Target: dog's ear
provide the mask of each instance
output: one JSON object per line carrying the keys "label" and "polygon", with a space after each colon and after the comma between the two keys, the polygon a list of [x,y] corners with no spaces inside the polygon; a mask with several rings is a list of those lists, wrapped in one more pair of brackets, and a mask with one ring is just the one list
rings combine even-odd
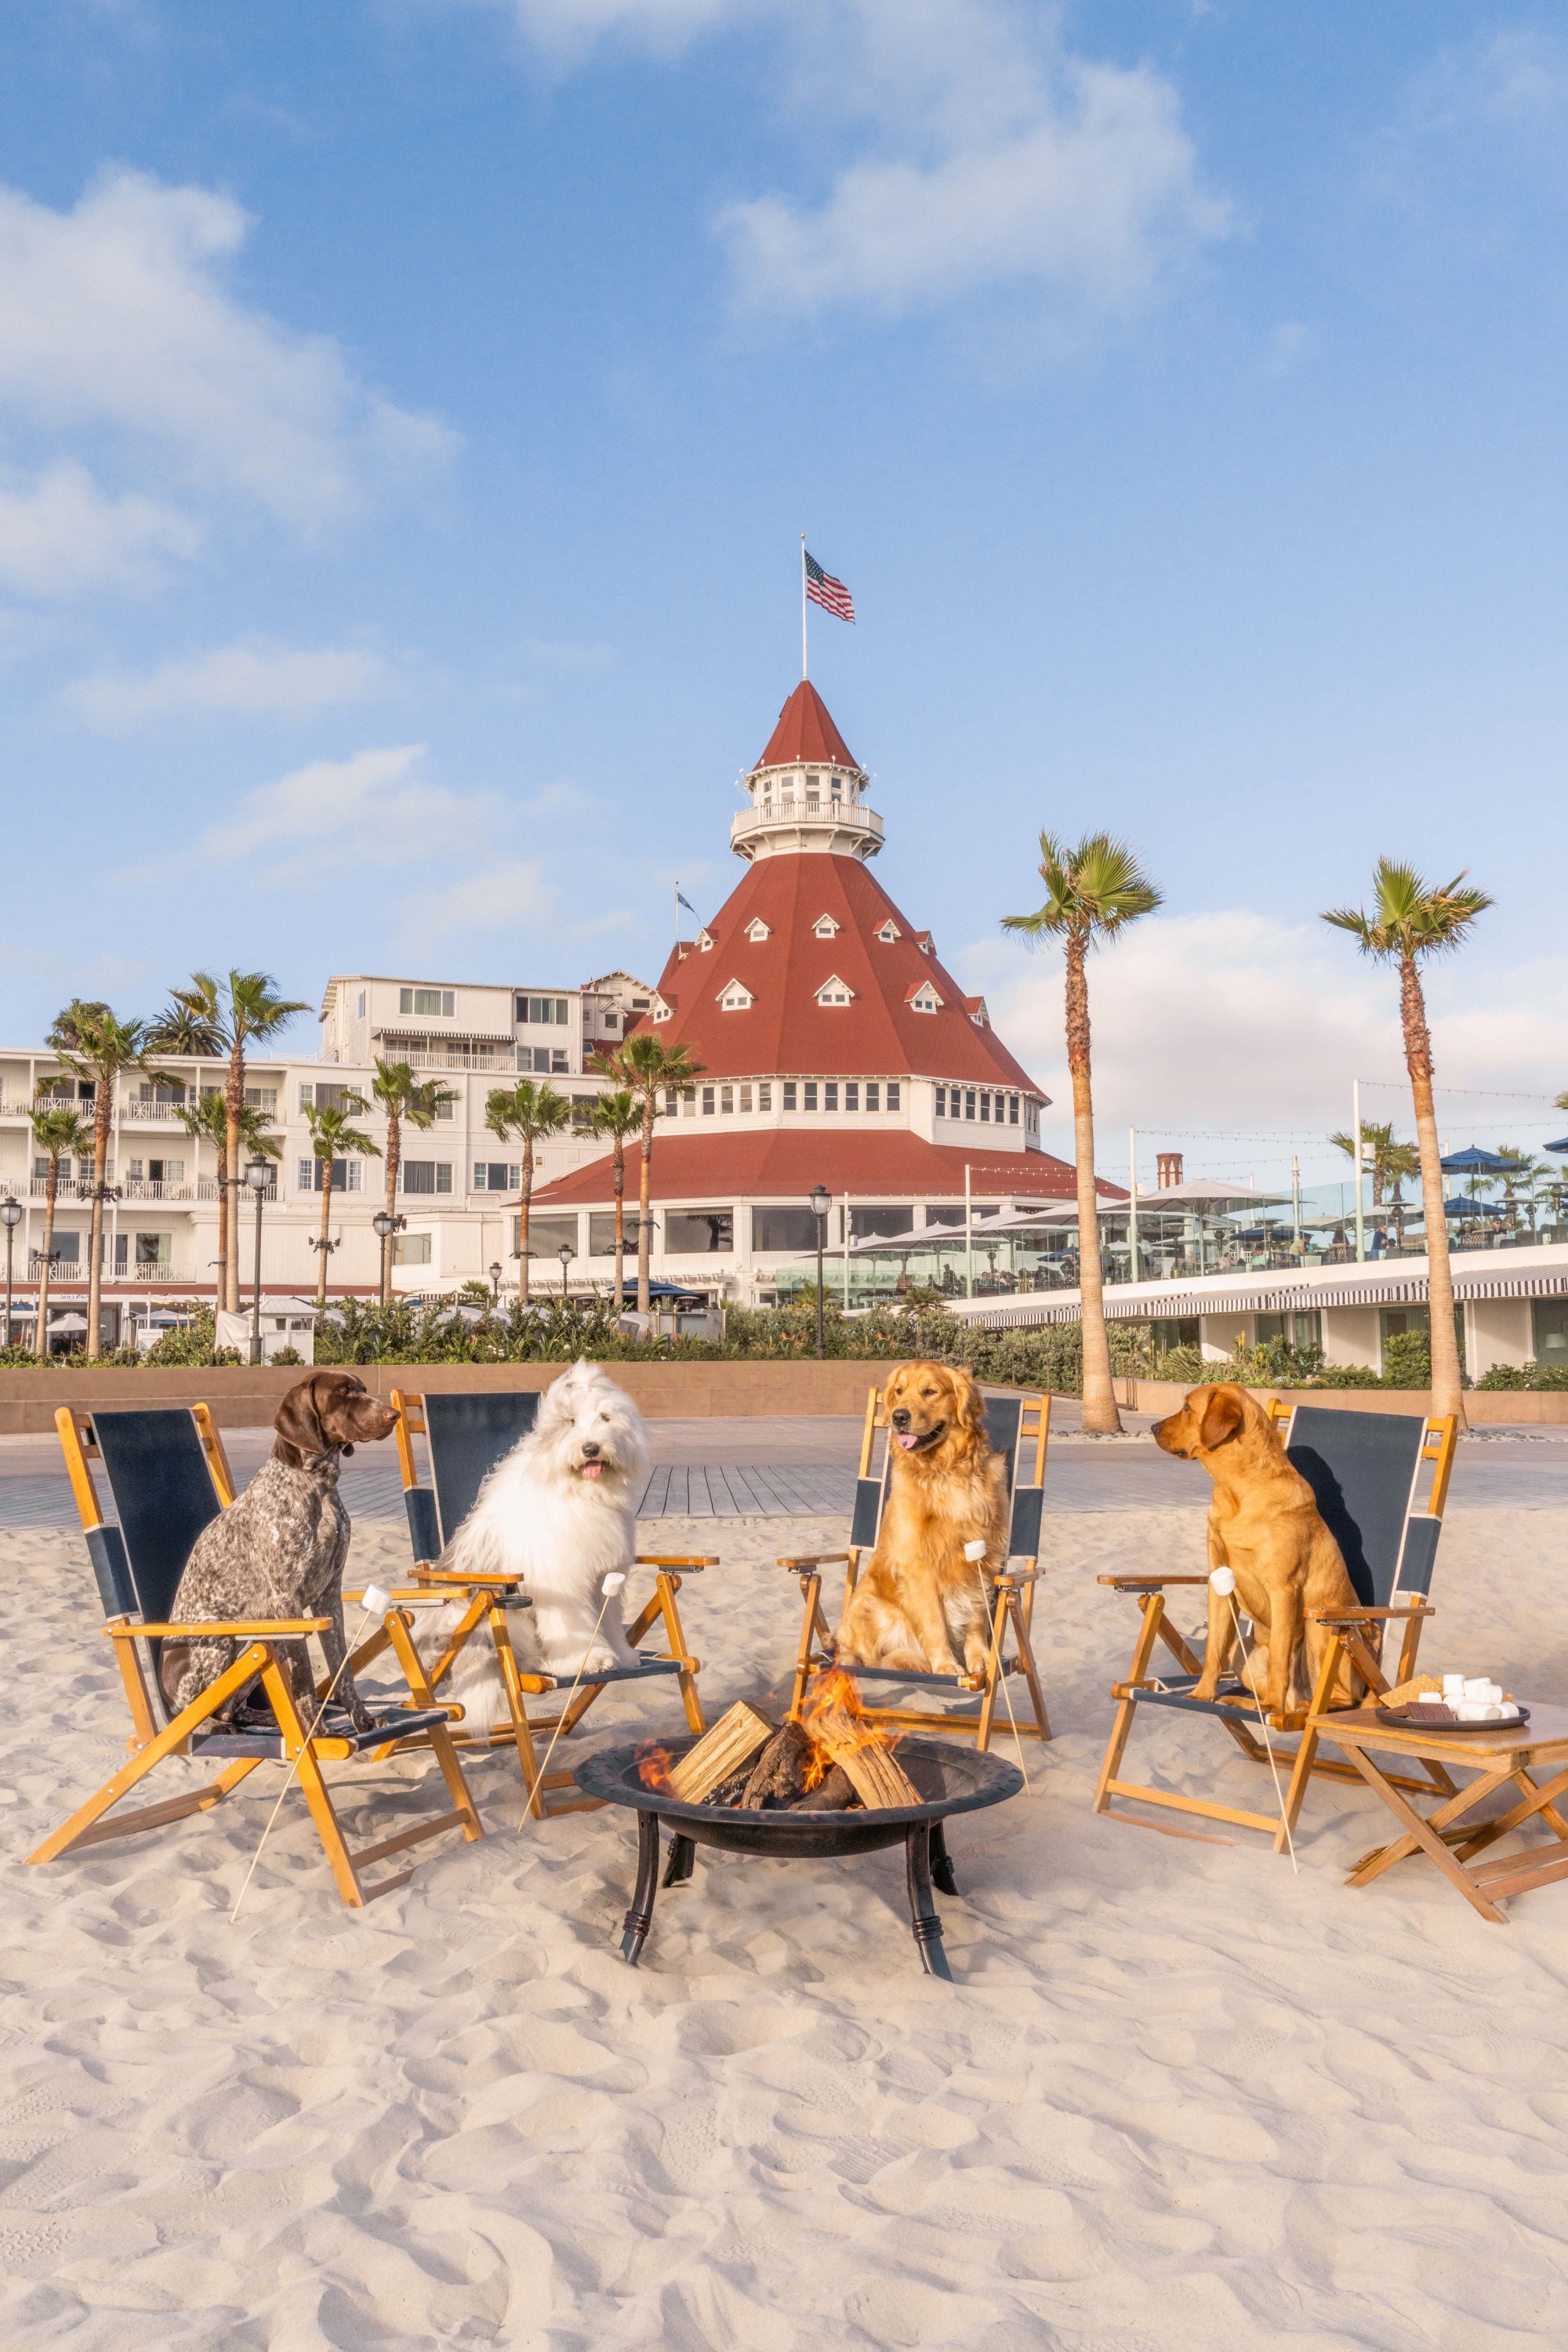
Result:
{"label": "dog's ear", "polygon": [[1236,1436],[1245,1424],[1245,1410],[1240,1394],[1233,1384],[1224,1383],[1215,1386],[1203,1411],[1198,1441],[1202,1451],[1212,1451]]}
{"label": "dog's ear", "polygon": [[950,1368],[948,1373],[954,1393],[954,1418],[964,1435],[972,1444],[989,1438],[984,1398],[977,1383],[966,1368]]}
{"label": "dog's ear", "polygon": [[313,1374],[300,1381],[286,1393],[275,1416],[274,1426],[279,1444],[274,1450],[287,1449],[285,1454],[297,1467],[305,1455],[324,1452],[328,1443],[322,1424],[319,1392],[320,1376]]}

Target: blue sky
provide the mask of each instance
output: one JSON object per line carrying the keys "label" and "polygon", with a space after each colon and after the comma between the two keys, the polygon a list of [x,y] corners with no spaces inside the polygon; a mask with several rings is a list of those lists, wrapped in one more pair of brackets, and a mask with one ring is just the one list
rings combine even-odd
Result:
{"label": "blue sky", "polygon": [[1140,846],[1168,905],[1095,971],[1103,1115],[1227,1168],[1348,1118],[1348,1079],[1398,1076],[1391,992],[1314,920],[1389,852],[1473,874],[1500,898],[1471,952],[1436,982],[1440,1065],[1457,1128],[1537,1141],[1562,1125],[1542,1099],[1568,1083],[1568,990],[1558,883],[1564,744],[1564,215],[1568,205],[1568,35],[1549,5],[1174,0],[1056,8],[1011,0],[400,0],[262,11],[218,0],[15,0],[0,21],[0,644],[10,918],[0,950],[7,1037],[29,1039],[74,991],[146,1011],[195,963],[262,965],[312,1000],[332,969],[542,982],[662,962],[673,877],[705,912],[731,887],[727,819],[798,667],[797,532],[853,588],[858,627],[816,619],[812,671],[875,785],[889,836],[879,871],[1055,1093],[1063,1091],[1054,968],[998,940],[997,918],[1034,903],[1034,835],[1110,823]]}

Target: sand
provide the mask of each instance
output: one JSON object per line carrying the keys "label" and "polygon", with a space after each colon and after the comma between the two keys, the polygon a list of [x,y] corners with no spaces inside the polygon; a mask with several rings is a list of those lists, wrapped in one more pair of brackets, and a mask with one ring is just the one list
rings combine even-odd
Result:
{"label": "sand", "polygon": [[[963,1895],[940,1901],[956,1985],[920,1975],[896,1854],[809,1865],[703,1857],[690,1887],[663,1895],[640,1971],[616,1954],[635,1846],[627,1816],[608,1810],[532,1825],[504,1755],[472,1769],[488,1840],[433,1847],[410,1886],[360,1915],[340,1907],[297,1797],[287,1807],[236,1927],[226,1916],[271,1803],[270,1769],[216,1814],[36,1871],[19,1861],[123,1753],[116,1685],[79,1538],[47,1532],[0,1538],[0,1615],[5,1660],[4,2004],[0,2013],[0,2339],[8,2347],[220,2347],[228,2352],[500,2345],[534,2351],[942,2346],[991,2352],[1188,2352],[1188,2347],[1477,2352],[1567,2339],[1568,1885],[1519,1898],[1504,1928],[1478,1919],[1422,1861],[1359,1893],[1341,1880],[1384,1825],[1371,1795],[1327,1785],[1308,1799],[1298,1872],[1266,1851],[1147,1835],[1092,1816],[1089,1799],[1134,1612],[1092,1581],[1109,1565],[1202,1567],[1199,1514],[1131,1511],[1056,1517],[1038,1642],[1058,1738],[1028,1757],[1032,1792],[952,1832]],[[1426,1664],[1490,1670],[1536,1698],[1565,1693],[1560,1511],[1455,1511],[1444,1539]],[[660,1549],[723,1549],[724,1566],[689,1587],[688,1621],[710,1706],[765,1693],[794,1654],[796,1589],[771,1559],[842,1538],[842,1524],[789,1519],[650,1528]],[[347,1823],[363,1839],[435,1796],[416,1761],[336,1779]],[[1141,1734],[1131,1761],[1194,1788],[1229,1747],[1205,1724],[1163,1716]],[[355,1570],[403,1566],[395,1528],[372,1528]],[[1239,1762],[1218,1776],[1243,1803],[1264,1801],[1258,1775]],[[650,1717],[612,1697],[592,1736]]]}

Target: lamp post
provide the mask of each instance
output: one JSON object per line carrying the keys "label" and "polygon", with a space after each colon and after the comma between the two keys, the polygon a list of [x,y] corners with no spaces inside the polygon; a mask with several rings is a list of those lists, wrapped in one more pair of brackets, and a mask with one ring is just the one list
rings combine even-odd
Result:
{"label": "lamp post", "polygon": [[562,1266],[563,1290],[563,1300],[564,1306],[568,1300],[568,1267],[575,1254],[574,1250],[569,1243],[563,1242],[559,1247],[557,1254]]}
{"label": "lamp post", "polygon": [[13,1198],[7,1197],[0,1205],[0,1218],[5,1228],[5,1347],[9,1350],[13,1335],[13,1267],[15,1231],[24,1213],[22,1205]]}
{"label": "lamp post", "polygon": [[826,1358],[825,1334],[824,1260],[827,1215],[831,1206],[831,1196],[826,1187],[819,1183],[809,1195],[809,1204],[816,1219],[816,1351],[818,1360]]}
{"label": "lamp post", "polygon": [[258,1367],[262,1361],[261,1325],[260,1320],[263,1205],[265,1195],[273,1179],[272,1163],[258,1153],[247,1162],[244,1171],[244,1181],[252,1191],[255,1205],[255,1244],[250,1363]]}
{"label": "lamp post", "polygon": [[492,1305],[499,1309],[499,1297],[503,1270],[502,1266],[499,1261],[490,1263],[488,1272],[492,1288]]}
{"label": "lamp post", "polygon": [[383,1208],[377,1211],[373,1218],[373,1229],[377,1235],[380,1247],[380,1304],[384,1307],[388,1304],[391,1258],[389,1244],[394,1234],[406,1227],[405,1216],[393,1213]]}

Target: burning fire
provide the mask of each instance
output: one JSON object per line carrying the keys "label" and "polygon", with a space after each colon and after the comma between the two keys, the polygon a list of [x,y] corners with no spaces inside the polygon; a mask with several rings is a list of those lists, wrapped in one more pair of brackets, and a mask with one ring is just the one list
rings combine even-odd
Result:
{"label": "burning fire", "polygon": [[890,1751],[898,1741],[866,1721],[858,1684],[853,1675],[843,1667],[830,1666],[815,1677],[805,1695],[798,1718],[812,1743],[805,1785],[808,1791],[817,1787],[842,1755],[870,1747]]}
{"label": "burning fire", "polygon": [[671,1756],[667,1748],[654,1742],[647,1742],[639,1745],[636,1752],[636,1762],[638,1778],[644,1787],[661,1792],[671,1792],[670,1770]]}

